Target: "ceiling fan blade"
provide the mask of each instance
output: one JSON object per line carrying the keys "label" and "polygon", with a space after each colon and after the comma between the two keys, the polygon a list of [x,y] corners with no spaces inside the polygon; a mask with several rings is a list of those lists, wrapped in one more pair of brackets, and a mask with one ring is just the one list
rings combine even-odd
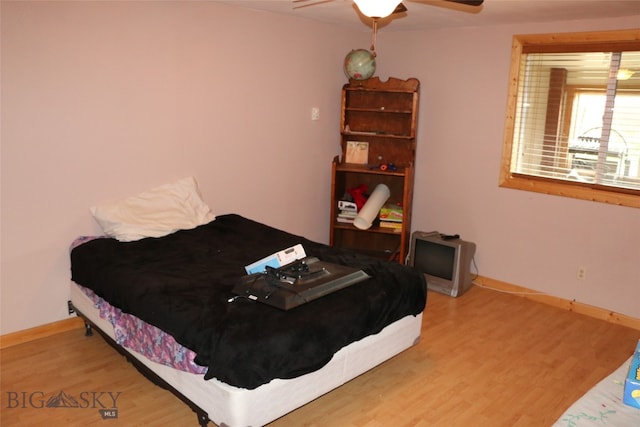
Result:
{"label": "ceiling fan blade", "polygon": [[481,6],[484,0],[444,0],[450,2],[462,4],[470,6]]}
{"label": "ceiling fan blade", "polygon": [[[335,1],[336,0],[291,0],[294,5],[293,8],[294,9],[304,8],[320,4],[327,3]],[[484,0],[440,0],[442,1],[460,4],[462,5],[471,6],[475,7],[483,4]],[[408,11],[407,7],[401,2],[400,2],[395,9],[391,14],[403,13]]]}
{"label": "ceiling fan blade", "polygon": [[[293,1],[291,2],[298,5],[293,5],[293,9],[296,9],[303,8],[316,5],[331,2],[335,0],[291,0]],[[297,4],[298,3],[306,3],[306,4]],[[306,2],[310,1],[307,3]]]}
{"label": "ceiling fan blade", "polygon": [[395,10],[391,13],[394,14],[400,13],[407,12],[407,9],[408,10],[405,5],[401,2],[402,3],[399,3]]}

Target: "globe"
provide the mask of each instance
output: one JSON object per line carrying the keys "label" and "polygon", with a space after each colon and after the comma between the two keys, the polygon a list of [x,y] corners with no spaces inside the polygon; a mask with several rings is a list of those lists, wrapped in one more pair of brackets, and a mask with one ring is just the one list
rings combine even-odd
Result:
{"label": "globe", "polygon": [[368,50],[364,49],[356,49],[347,54],[344,61],[344,69],[345,73],[350,79],[361,80],[365,80],[373,76],[376,66],[375,56]]}

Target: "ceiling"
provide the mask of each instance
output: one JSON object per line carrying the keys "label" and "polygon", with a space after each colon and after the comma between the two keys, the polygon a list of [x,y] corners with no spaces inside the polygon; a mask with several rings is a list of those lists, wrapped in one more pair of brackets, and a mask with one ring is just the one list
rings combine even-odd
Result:
{"label": "ceiling", "polygon": [[[386,31],[403,31],[461,27],[471,27],[530,22],[548,22],[552,21],[640,15],[640,0],[484,0],[483,6],[475,7],[456,4],[440,0],[403,0],[403,4],[407,7],[408,11],[400,14],[395,14],[381,21],[379,27],[386,27]],[[291,0],[217,0],[225,4],[281,14],[285,14],[366,31],[370,28],[371,20],[361,15],[351,0],[311,0],[301,3],[295,3]],[[311,3],[318,3],[311,6],[299,7]]]}

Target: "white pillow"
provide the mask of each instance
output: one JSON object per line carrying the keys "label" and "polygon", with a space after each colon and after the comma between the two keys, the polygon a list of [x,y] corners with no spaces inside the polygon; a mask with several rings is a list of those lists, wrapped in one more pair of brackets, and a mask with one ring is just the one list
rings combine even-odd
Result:
{"label": "white pillow", "polygon": [[208,205],[203,202],[194,177],[188,177],[171,184],[163,185],[137,195],[114,202],[97,205],[90,208],[91,213],[102,228],[105,234],[120,241],[133,241],[148,237],[160,237],[182,229],[191,229],[203,224],[210,222],[215,218]]}

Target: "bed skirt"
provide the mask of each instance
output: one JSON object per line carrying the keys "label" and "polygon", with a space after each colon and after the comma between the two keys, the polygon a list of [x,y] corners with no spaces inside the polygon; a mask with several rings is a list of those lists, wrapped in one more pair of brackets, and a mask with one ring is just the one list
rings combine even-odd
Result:
{"label": "bed skirt", "polygon": [[[329,363],[319,370],[291,379],[275,379],[252,390],[235,387],[214,379],[205,381],[202,375],[182,371],[154,362],[137,352],[123,348],[121,349],[141,363],[185,398],[190,404],[204,411],[210,420],[219,426],[241,427],[248,426],[262,426],[296,409],[367,371],[417,343],[420,338],[422,319],[422,313],[416,316],[407,316],[389,325],[377,334],[368,336],[343,348],[336,353]],[[99,311],[77,285],[71,282],[71,301],[75,308],[94,325],[115,342],[115,337],[111,323],[100,317]]]}

